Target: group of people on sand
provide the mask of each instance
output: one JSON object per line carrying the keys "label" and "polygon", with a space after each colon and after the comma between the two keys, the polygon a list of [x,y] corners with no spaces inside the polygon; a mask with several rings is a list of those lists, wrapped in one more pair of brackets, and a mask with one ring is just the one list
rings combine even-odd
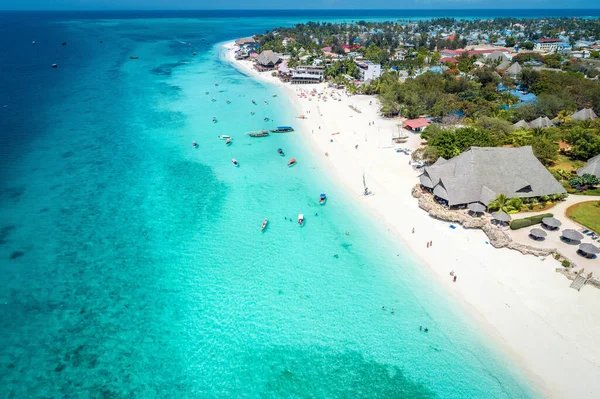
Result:
{"label": "group of people on sand", "polygon": [[430,247],[432,246],[432,241],[429,241],[429,243],[428,241],[426,245],[428,249]]}

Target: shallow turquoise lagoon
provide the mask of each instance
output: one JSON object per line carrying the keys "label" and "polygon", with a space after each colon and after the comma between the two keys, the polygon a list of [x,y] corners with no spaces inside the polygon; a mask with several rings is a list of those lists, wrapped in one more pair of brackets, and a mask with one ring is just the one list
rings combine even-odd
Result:
{"label": "shallow turquoise lagoon", "polygon": [[[269,397],[528,398],[537,396],[516,367],[432,278],[432,274],[364,212],[350,194],[330,178],[302,142],[300,132],[252,140],[244,131],[294,123],[292,107],[275,89],[253,81],[221,61],[216,43],[285,23],[277,18],[61,18],[53,16],[4,24],[3,46],[5,91],[0,95],[4,149],[0,170],[0,344],[0,375],[3,397]],[[216,137],[222,133],[235,137],[230,147]],[[300,229],[295,222],[298,213],[306,214],[306,225]],[[317,205],[320,192],[329,194],[327,205]],[[285,166],[289,156],[299,160],[293,169]],[[265,216],[271,221],[264,233],[259,230]],[[231,158],[239,159],[240,168],[231,166]],[[283,147],[287,157],[276,154]]]}

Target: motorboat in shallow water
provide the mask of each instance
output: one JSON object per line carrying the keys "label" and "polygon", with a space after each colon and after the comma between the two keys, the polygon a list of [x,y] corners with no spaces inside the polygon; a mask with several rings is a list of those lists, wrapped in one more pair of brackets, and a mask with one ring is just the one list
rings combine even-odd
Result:
{"label": "motorboat in shallow water", "polygon": [[280,148],[278,148],[277,151],[280,156],[285,156],[285,155],[284,151]]}
{"label": "motorboat in shallow water", "polygon": [[198,145],[196,141],[193,141],[192,144],[192,145],[195,149]]}
{"label": "motorboat in shallow water", "polygon": [[298,224],[299,226],[303,226],[305,221],[304,216],[303,214],[298,214]]}
{"label": "motorboat in shallow water", "polygon": [[221,140],[224,140],[231,139],[231,136],[227,135],[220,135],[217,137]]}
{"label": "motorboat in shallow water", "polygon": [[326,194],[322,193],[323,194],[320,194],[319,204],[323,205],[327,201],[327,197]]}
{"label": "motorboat in shallow water", "polygon": [[234,158],[233,157],[231,161],[234,166],[237,167],[239,166],[239,162]]}
{"label": "motorboat in shallow water", "polygon": [[288,163],[288,167],[294,166],[297,162],[295,158],[291,158]]}
{"label": "motorboat in shallow water", "polygon": [[232,140],[233,139],[229,138],[225,140],[227,141],[224,143],[228,146],[232,144]]}
{"label": "motorboat in shallow water", "polygon": [[268,220],[266,217],[263,222],[261,227],[261,231],[264,231],[267,226],[268,222]]}

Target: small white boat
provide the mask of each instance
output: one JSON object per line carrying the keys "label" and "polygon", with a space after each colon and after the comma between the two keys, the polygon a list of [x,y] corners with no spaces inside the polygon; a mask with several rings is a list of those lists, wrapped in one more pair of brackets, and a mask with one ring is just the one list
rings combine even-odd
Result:
{"label": "small white boat", "polygon": [[224,140],[231,139],[231,136],[227,135],[220,135],[217,137],[221,140]]}
{"label": "small white boat", "polygon": [[192,144],[192,145],[195,149],[198,145],[196,141],[193,141]]}
{"label": "small white boat", "polygon": [[299,226],[303,226],[304,224],[304,215],[302,214],[298,214],[298,224]]}
{"label": "small white boat", "polygon": [[56,68],[59,66],[56,64],[52,64],[52,68]]}
{"label": "small white boat", "polygon": [[268,103],[265,99],[264,102],[264,104],[268,105]]}
{"label": "small white boat", "polygon": [[231,145],[232,143],[232,139],[230,138],[228,138],[225,143],[227,146]]}
{"label": "small white boat", "polygon": [[213,123],[216,123],[217,122],[217,118],[215,117],[213,117],[212,120]]}
{"label": "small white boat", "polygon": [[268,222],[268,220],[266,217],[263,222],[261,227],[261,231],[264,231],[267,226]]}
{"label": "small white boat", "polygon": [[233,157],[231,161],[232,163],[235,167],[239,167],[239,162],[234,158]]}

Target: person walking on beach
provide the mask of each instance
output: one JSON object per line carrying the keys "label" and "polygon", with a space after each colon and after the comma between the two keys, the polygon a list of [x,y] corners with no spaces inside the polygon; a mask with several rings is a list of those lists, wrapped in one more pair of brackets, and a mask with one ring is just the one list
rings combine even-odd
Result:
{"label": "person walking on beach", "polygon": [[453,280],[453,282],[456,282],[457,280],[457,276],[455,273]]}
{"label": "person walking on beach", "polygon": [[416,233],[415,232],[414,226],[412,229],[412,234]]}
{"label": "person walking on beach", "polygon": [[427,242],[426,245],[427,248],[429,248],[429,242]]}
{"label": "person walking on beach", "polygon": [[429,244],[430,248],[432,245],[432,241],[430,241]]}

